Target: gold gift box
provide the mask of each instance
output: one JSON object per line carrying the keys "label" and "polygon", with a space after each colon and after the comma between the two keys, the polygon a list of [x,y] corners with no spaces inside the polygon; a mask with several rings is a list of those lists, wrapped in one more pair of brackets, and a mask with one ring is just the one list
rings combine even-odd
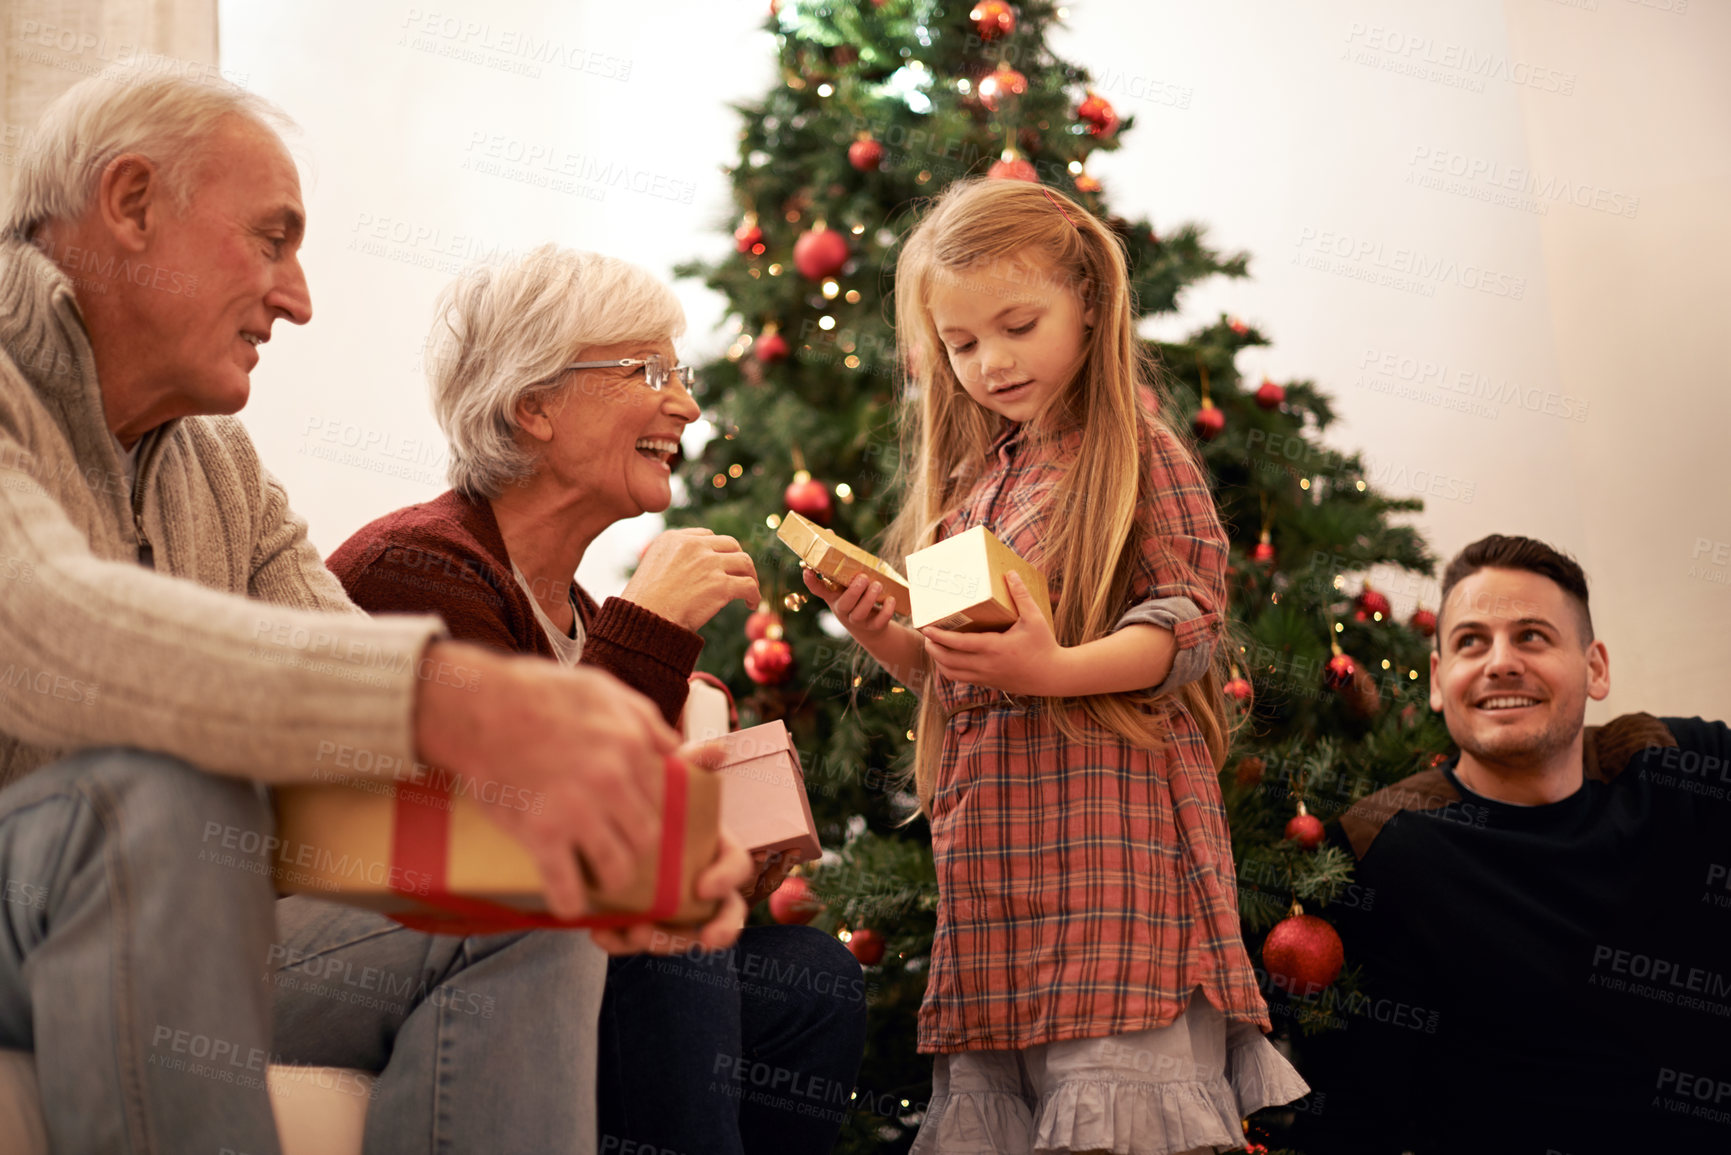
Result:
{"label": "gold gift box", "polygon": [[1018,573],[1049,624],[1054,623],[1045,577],[982,525],[910,554],[907,560],[911,619],[914,628],[934,627],[964,632],[1002,631],[1017,622],[1019,614],[1004,577],[1009,571]]}
{"label": "gold gift box", "polygon": [[[481,900],[535,915],[546,911],[540,872],[526,848],[486,815],[490,804],[528,810],[529,795],[494,804],[473,797],[478,784],[435,768],[427,773],[444,777],[451,791],[431,790],[413,780],[285,786],[274,790],[278,845],[272,855],[272,875],[280,894],[300,893],[386,913],[444,917],[448,912],[424,897],[437,887],[464,898]],[[715,860],[720,826],[720,780],[713,772],[680,763],[686,778],[684,829],[661,834],[683,838],[681,900],[674,914],[658,921],[674,925],[697,925],[712,917],[719,904],[693,896],[696,875]],[[444,880],[399,864],[393,852],[396,835],[396,791],[419,791],[448,816]],[[590,913],[598,915],[643,914],[652,908],[657,887],[661,840],[643,858],[629,884],[614,891],[590,891]]]}
{"label": "gold gift box", "polygon": [[791,511],[785,514],[776,535],[799,556],[805,565],[836,585],[846,587],[859,573],[883,584],[883,597],[895,596],[897,614],[908,613],[910,604],[910,593],[907,580],[881,559],[799,514]]}

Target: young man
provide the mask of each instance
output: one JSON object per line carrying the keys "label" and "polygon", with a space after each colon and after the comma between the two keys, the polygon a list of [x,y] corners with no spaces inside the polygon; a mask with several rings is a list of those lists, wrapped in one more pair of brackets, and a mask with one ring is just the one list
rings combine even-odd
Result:
{"label": "young man", "polygon": [[1363,800],[1342,816],[1338,835],[1358,859],[1357,881],[1371,901],[1330,910],[1345,940],[1349,965],[1364,967],[1364,998],[1345,1001],[1342,1027],[1302,1042],[1305,1074],[1318,1091],[1300,1117],[1306,1150],[1333,1153],[1500,1153],[1540,1155],[1731,1148],[1731,732],[1723,723],[1633,714],[1601,727],[1583,728],[1586,701],[1605,699],[1610,689],[1608,649],[1593,633],[1585,575],[1573,560],[1530,538],[1491,536],[1467,546],[1446,568],[1431,676],[1431,705],[1443,713],[1460,755]]}
{"label": "young man", "polygon": [[[0,876],[0,1045],[33,1049],[51,1146],[67,1152],[277,1152],[277,1132],[263,1081],[267,1060],[382,1070],[368,1122],[367,1150],[594,1151],[595,1025],[605,961],[584,933],[538,932],[463,938],[417,934],[370,913],[297,898],[273,903],[270,814],[259,786],[435,763],[477,783],[481,797],[536,798],[533,809],[491,808],[542,867],[550,909],[569,916],[583,911],[580,858],[605,886],[622,881],[659,826],[644,785],[677,741],[649,701],[608,676],[451,643],[436,616],[369,619],[348,601],[233,414],[246,404],[252,371],[276,321],[306,324],[312,303],[297,257],[305,222],[296,168],[272,126],[280,114],[241,91],[168,76],[120,86],[92,78],[47,108],[0,224]],[[733,848],[713,865],[698,891],[723,898],[748,877],[750,858]],[[744,902],[730,896],[702,941],[719,948],[736,936]],[[622,952],[651,941],[643,933],[596,932],[595,940]],[[274,959],[290,981],[267,982],[267,956]]]}

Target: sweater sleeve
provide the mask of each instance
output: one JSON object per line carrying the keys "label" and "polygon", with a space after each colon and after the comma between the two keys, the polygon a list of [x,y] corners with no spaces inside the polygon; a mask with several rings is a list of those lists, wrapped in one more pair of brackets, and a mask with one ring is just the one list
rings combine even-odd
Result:
{"label": "sweater sleeve", "polygon": [[701,637],[631,602],[617,597],[608,598],[589,625],[582,661],[608,671],[655,702],[670,725],[676,725],[689,691],[689,679],[704,643]]}
{"label": "sweater sleeve", "polygon": [[29,743],[69,750],[121,744],[167,753],[212,771],[279,783],[313,778],[321,758],[342,745],[374,752],[376,763],[412,759],[412,710],[423,649],[442,632],[437,618],[376,619],[263,603],[123,562],[98,559],[64,509],[32,475],[43,466],[0,420],[0,550],[27,580],[10,582],[0,602],[0,652],[11,669],[0,681],[0,729]]}
{"label": "sweater sleeve", "polygon": [[286,491],[275,476],[261,469],[264,485],[264,504],[249,577],[249,595],[271,603],[306,606],[332,612],[359,613],[308,539],[306,521],[290,508]]}

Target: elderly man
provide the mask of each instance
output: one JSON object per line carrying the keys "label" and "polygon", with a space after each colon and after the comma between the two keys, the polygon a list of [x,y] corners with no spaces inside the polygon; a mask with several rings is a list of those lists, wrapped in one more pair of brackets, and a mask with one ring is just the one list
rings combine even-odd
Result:
{"label": "elderly man", "polygon": [[1531,538],[1491,536],[1466,547],[1446,568],[1429,691],[1460,751],[1457,758],[1368,797],[1341,816],[1341,839],[1357,858],[1361,903],[1334,909],[1351,963],[1364,965],[1362,997],[1342,1002],[1344,1027],[1307,1041],[1302,1056],[1313,1087],[1305,1150],[1334,1153],[1544,1155],[1726,1149],[1731,1140],[1731,882],[1731,730],[1720,722],[1629,714],[1601,727],[1583,727],[1586,701],[1605,699],[1610,688],[1608,647],[1594,637],[1585,576],[1574,560]]}
{"label": "elderly man", "polygon": [[[567,917],[584,911],[579,855],[603,886],[622,882],[658,826],[644,784],[677,739],[647,700],[603,674],[451,643],[434,616],[367,618],[348,602],[233,415],[248,399],[249,375],[277,320],[306,324],[312,307],[297,255],[305,225],[297,174],[263,102],[231,89],[163,77],[121,88],[86,81],[49,107],[0,229],[0,870],[0,1045],[34,1048],[52,1146],[66,1152],[277,1152],[277,1137],[262,1078],[266,1058],[382,1069],[368,1125],[368,1151],[592,1151],[594,1031],[605,961],[585,933],[540,932],[467,939],[416,934],[369,913],[293,898],[273,907],[263,784],[330,777],[333,750],[363,751],[348,766],[434,762],[479,784],[478,796],[536,797],[537,808],[496,807],[496,817],[541,864],[549,909]],[[730,848],[700,881],[701,894],[728,895],[749,876],[749,859]],[[702,937],[713,948],[732,942],[744,905],[733,895]],[[357,999],[334,975],[372,974],[389,997]],[[647,932],[595,936],[619,952],[650,941]],[[275,1041],[266,960],[279,963]]]}

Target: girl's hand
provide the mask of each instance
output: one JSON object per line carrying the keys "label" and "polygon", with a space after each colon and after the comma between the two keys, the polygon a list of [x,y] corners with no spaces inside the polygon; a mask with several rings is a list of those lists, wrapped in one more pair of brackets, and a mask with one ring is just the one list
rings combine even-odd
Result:
{"label": "girl's hand", "polygon": [[928,627],[920,631],[926,639],[926,649],[939,672],[949,679],[1017,695],[1038,696],[1063,696],[1069,650],[1058,643],[1050,624],[1017,574],[1006,574],[1006,583],[1020,615],[1015,624],[1002,633],[965,633]]}
{"label": "girl's hand", "polygon": [[[884,597],[882,583],[868,579],[864,574],[856,575],[845,589],[834,585],[809,568],[802,572],[807,589],[826,602],[832,612],[850,633],[864,644],[881,635],[893,620],[897,607],[893,595]],[[883,597],[882,605],[875,604],[879,597]]]}

